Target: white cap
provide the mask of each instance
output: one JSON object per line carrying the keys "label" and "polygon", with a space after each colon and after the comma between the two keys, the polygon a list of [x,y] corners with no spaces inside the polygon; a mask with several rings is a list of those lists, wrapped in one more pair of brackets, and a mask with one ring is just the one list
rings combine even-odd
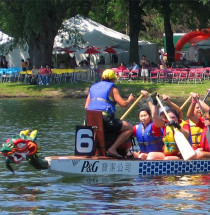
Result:
{"label": "white cap", "polygon": [[[159,115],[164,112],[163,108],[161,108],[163,107],[159,108]],[[164,107],[166,111],[170,109],[169,108],[168,106],[164,106]]]}

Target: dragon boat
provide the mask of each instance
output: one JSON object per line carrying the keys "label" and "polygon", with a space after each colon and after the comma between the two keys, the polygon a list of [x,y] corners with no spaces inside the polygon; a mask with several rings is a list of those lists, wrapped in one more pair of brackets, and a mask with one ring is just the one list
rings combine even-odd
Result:
{"label": "dragon boat", "polygon": [[[142,160],[131,158],[133,157],[120,159],[112,157],[108,157],[104,154],[117,136],[117,134],[113,133],[106,134],[103,128],[102,113],[99,111],[92,111],[88,110],[86,113],[86,126],[77,126],[75,136],[75,154],[70,156],[58,156],[40,157],[38,152],[36,143],[37,131],[33,131],[29,134],[28,130],[20,132],[20,134],[12,138],[6,140],[6,142],[2,145],[1,152],[6,158],[6,165],[13,173],[14,171],[11,165],[13,163],[17,164],[26,159],[35,168],[40,170],[44,169],[54,173],[75,176],[110,176],[114,175],[125,176],[158,175],[174,175],[193,174],[210,173],[210,159],[196,160],[190,160],[186,161],[181,159],[179,160]],[[126,155],[128,148],[132,148],[132,139],[127,139],[118,152],[122,155]]]}

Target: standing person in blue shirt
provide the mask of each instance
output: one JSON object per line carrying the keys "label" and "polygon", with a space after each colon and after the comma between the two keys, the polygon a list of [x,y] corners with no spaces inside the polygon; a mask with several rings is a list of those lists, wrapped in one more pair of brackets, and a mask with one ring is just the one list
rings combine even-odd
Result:
{"label": "standing person in blue shirt", "polygon": [[132,103],[134,99],[131,93],[127,100],[124,100],[121,96],[118,89],[114,83],[116,81],[117,77],[114,71],[110,69],[106,69],[102,74],[102,81],[94,84],[90,87],[89,93],[87,97],[85,105],[85,109],[92,110],[101,110],[103,115],[104,130],[108,131],[112,131],[119,132],[118,136],[114,143],[110,146],[106,153],[107,156],[112,157],[123,158],[117,151],[118,147],[126,140],[131,136],[133,125],[125,121],[115,118],[115,105],[118,104],[122,107],[127,107]]}

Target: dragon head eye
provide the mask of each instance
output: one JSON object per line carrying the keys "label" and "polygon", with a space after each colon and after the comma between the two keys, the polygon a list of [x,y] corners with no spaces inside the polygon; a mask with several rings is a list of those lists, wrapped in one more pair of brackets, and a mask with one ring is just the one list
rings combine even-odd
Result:
{"label": "dragon head eye", "polygon": [[28,145],[25,143],[18,143],[16,146],[17,148],[22,149],[26,147]]}

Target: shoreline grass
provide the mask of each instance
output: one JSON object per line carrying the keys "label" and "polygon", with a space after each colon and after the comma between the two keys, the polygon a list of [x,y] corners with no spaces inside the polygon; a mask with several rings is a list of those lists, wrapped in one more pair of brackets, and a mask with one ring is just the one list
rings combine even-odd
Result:
{"label": "shoreline grass", "polygon": [[[34,85],[29,85],[17,83],[4,83],[0,84],[0,97],[3,98],[39,97],[46,98],[64,98],[68,97],[77,98],[84,98],[87,96],[88,90],[92,83],[83,82],[79,82],[76,84],[69,83],[59,84],[54,84],[46,86]],[[160,83],[143,83],[139,81],[126,82],[126,81],[119,83],[117,81],[116,85],[119,89],[122,96],[127,97],[131,92],[135,96],[139,95],[141,90],[146,90],[150,93],[154,92],[158,92],[160,94],[164,94],[168,95],[173,98],[180,97],[184,98],[188,97],[190,92],[194,92],[198,93],[202,96],[205,96],[207,88],[210,88],[210,80],[205,80],[203,84],[182,84]]]}

